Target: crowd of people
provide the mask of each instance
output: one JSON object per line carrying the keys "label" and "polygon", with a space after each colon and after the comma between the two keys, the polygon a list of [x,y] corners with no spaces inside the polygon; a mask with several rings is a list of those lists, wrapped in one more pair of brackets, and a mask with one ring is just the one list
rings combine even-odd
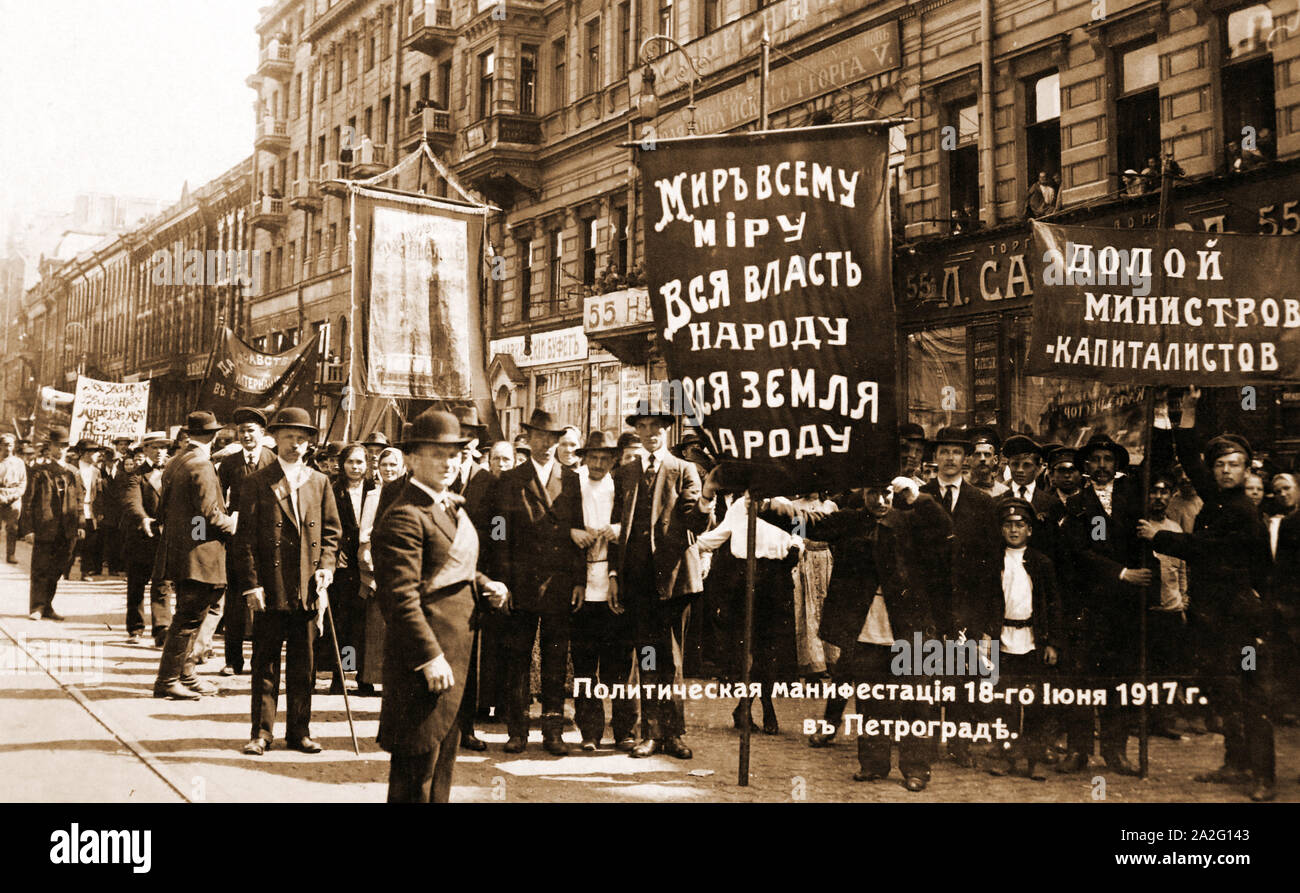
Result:
{"label": "crowd of people", "polygon": [[[225,424],[206,412],[194,412],[175,439],[160,431],[106,448],[53,427],[43,443],[0,441],[0,513],[11,563],[16,535],[32,539],[30,618],[56,620],[56,586],[79,559],[83,579],[107,570],[127,576],[126,633],[162,648],[154,696],[189,701],[221,690],[198,673],[219,630],[224,635],[224,676],[252,675],[248,756],[273,746],[283,648],[287,747],[315,754],[310,704],[318,675],[331,675],[330,692],[382,697],[379,744],[391,752],[390,800],[446,801],[456,749],[486,750],[475,725],[494,715],[506,725],[508,754],[527,750],[534,700],[540,700],[541,747],[556,757],[575,751],[563,738],[569,697],[582,753],[612,747],[637,759],[657,753],[689,760],[683,681],[688,673],[735,681],[749,669],[763,716],[755,726],[750,696],[738,699],[733,724],[779,733],[774,700],[801,678],[851,685],[862,719],[957,730],[998,719],[1016,735],[987,747],[962,734],[895,736],[905,788],[923,790],[941,753],[967,767],[1043,780],[1046,771],[1083,772],[1096,751],[1110,771],[1135,775],[1128,748],[1140,715],[1117,691],[1146,677],[1173,683],[1148,713],[1153,735],[1223,734],[1224,764],[1197,780],[1243,786],[1255,801],[1274,797],[1273,722],[1295,722],[1300,661],[1300,488],[1291,472],[1267,477],[1244,438],[1229,434],[1198,442],[1193,390],[1162,411],[1145,467],[1130,466],[1127,448],[1101,433],[1080,446],[1038,443],[1030,433],[1001,439],[993,428],[900,428],[900,468],[866,471],[841,493],[761,498],[763,482],[718,455],[707,433],[690,431],[670,450],[673,415],[639,406],[622,433],[578,430],[537,409],[514,441],[490,441],[473,408],[422,413],[393,444],[379,431],[354,444],[323,443],[305,410],[240,408]],[[978,646],[999,665],[1001,683],[1107,690],[1105,704],[890,701],[876,683],[901,682],[896,643],[915,639]],[[891,736],[857,735],[858,781],[877,781],[891,772]],[[752,641],[743,636],[748,503],[759,498]],[[847,698],[831,697],[809,746],[826,748],[850,733]],[[950,667],[905,682],[964,685]],[[1206,705],[1186,695],[1193,684],[1208,695]]]}

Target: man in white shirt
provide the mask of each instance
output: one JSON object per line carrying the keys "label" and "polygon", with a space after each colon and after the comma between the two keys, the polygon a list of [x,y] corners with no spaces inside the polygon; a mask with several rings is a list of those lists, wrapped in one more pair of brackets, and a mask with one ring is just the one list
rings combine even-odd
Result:
{"label": "man in white shirt", "polygon": [[71,452],[75,457],[75,468],[79,475],[83,486],[82,526],[85,533],[79,547],[81,580],[93,581],[102,571],[102,545],[99,527],[103,517],[103,476],[94,459],[99,447],[92,440],[82,438]]}
{"label": "man in white shirt", "polygon": [[26,488],[27,470],[25,464],[14,453],[15,438],[9,434],[0,435],[0,525],[6,538],[6,561],[10,564],[16,564],[17,560],[15,552],[18,538],[18,522],[21,510],[21,498]]}
{"label": "man in white shirt", "polygon": [[[626,684],[632,675],[634,665],[630,627],[623,608],[610,602],[610,545],[618,540],[620,526],[612,516],[616,488],[611,473],[618,459],[617,442],[605,431],[592,431],[584,447],[575,451],[584,464],[578,471],[583,513],[570,533],[575,544],[585,553],[587,572],[584,600],[573,618],[571,652],[575,678],[586,678],[609,686]],[[589,752],[597,750],[604,732],[605,718],[603,702],[589,693],[575,698],[575,719],[582,736],[581,750]],[[612,729],[617,749],[628,753],[635,744],[634,734],[637,718],[637,701],[625,696],[612,700]]]}
{"label": "man in white shirt", "polygon": [[[1152,677],[1175,677],[1188,672],[1186,611],[1187,601],[1187,568],[1184,559],[1161,553],[1153,553],[1159,569],[1158,602],[1148,604],[1148,667]],[[1158,471],[1151,474],[1146,517],[1161,530],[1182,533],[1181,524],[1166,516],[1166,509],[1177,488],[1176,478],[1171,472]],[[1175,712],[1169,705],[1160,704],[1152,710],[1150,734],[1180,741],[1182,736],[1172,728]]]}

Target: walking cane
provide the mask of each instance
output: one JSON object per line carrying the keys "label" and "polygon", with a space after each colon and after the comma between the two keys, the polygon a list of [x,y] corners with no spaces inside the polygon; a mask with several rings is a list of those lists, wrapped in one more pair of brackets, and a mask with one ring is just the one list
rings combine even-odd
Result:
{"label": "walking cane", "polygon": [[342,664],[332,613],[332,604],[327,604],[325,614],[329,624],[333,649],[336,659],[336,665],[339,670],[339,676],[342,683],[344,701],[354,753],[359,755],[359,746],[355,731],[354,725],[347,693],[346,677]]}

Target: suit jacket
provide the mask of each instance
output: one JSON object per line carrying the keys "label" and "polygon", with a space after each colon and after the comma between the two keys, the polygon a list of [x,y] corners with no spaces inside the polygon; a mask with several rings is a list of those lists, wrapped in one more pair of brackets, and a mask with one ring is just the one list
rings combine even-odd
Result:
{"label": "suit jacket", "polygon": [[274,451],[264,446],[259,449],[259,456],[252,473],[248,471],[243,451],[232,454],[222,459],[216,471],[228,505],[238,510],[241,500],[241,492],[243,481],[252,474],[272,464],[276,464],[276,457]]}
{"label": "suit jacket", "polygon": [[1137,492],[1139,488],[1130,476],[1115,479],[1112,491],[1112,510],[1108,518],[1093,487],[1088,483],[1067,502],[1064,535],[1067,540],[1068,559],[1076,564],[1077,580],[1084,585],[1086,603],[1067,606],[1076,610],[1083,607],[1120,619],[1133,618],[1135,587],[1119,579],[1121,570],[1142,568],[1143,564],[1142,545],[1136,534],[1137,522],[1144,517],[1143,503]]}
{"label": "suit jacket", "polygon": [[586,555],[571,539],[570,528],[582,526],[580,483],[576,471],[556,464],[561,474],[561,490],[553,502],[548,496],[531,460],[501,474],[496,480],[493,490],[491,515],[504,518],[505,540],[492,543],[488,563],[490,576],[506,584],[511,592],[511,609],[542,613],[568,613],[571,609],[573,588],[586,583]]}
{"label": "suit jacket", "polygon": [[372,523],[377,523],[405,488],[411,477],[409,469],[400,477],[391,482],[381,483],[376,512]]}
{"label": "suit jacket", "polygon": [[119,527],[124,513],[126,491],[134,476],[134,472],[129,473],[125,471],[123,463],[119,460],[103,470],[102,477],[104,481],[104,493],[102,501],[103,517],[103,525],[114,531]]}
{"label": "suit jacket", "polygon": [[[91,508],[91,514],[97,528],[101,525],[106,516],[107,483],[104,475],[98,467],[92,464],[90,467],[91,471],[91,482],[89,488],[89,500]],[[74,472],[83,485],[83,501],[85,489],[78,464]],[[82,514],[81,507],[78,507],[79,518]]]}
{"label": "suit jacket", "polygon": [[[689,461],[668,454],[657,466],[654,484],[649,495],[651,502],[650,526],[651,548],[656,590],[661,600],[703,592],[703,580],[698,552],[692,547],[695,536],[707,529],[711,513],[701,512],[698,505],[702,489],[697,467]],[[612,515],[621,525],[617,546],[610,556],[611,565],[621,580],[637,501],[648,497],[642,492],[643,466],[641,460],[623,465],[614,470],[615,498]]]}
{"label": "suit jacket", "polygon": [[234,521],[228,513],[212,463],[193,443],[169,460],[162,475],[162,488],[159,499],[162,527],[154,573],[154,580],[182,581],[187,580],[218,586],[226,585],[226,566],[225,543],[234,530]]}
{"label": "suit jacket", "polygon": [[[457,717],[468,669],[472,637],[470,622],[475,602],[475,592],[488,578],[474,570],[471,579],[435,588],[436,577],[453,555],[453,544],[459,537],[467,550],[472,543],[473,553],[461,556],[472,568],[477,562],[477,536],[466,512],[459,510],[456,525],[422,488],[410,485],[397,494],[381,525],[375,527],[372,544],[379,607],[386,621],[379,745],[391,753],[429,753],[445,736]],[[430,693],[420,668],[441,655],[451,665],[454,687],[441,693]]]}
{"label": "suit jacket", "polygon": [[[360,565],[359,561],[360,517],[354,510],[348,491],[347,480],[340,476],[332,485],[339,518],[341,531],[336,562],[335,585],[345,585],[353,587],[348,592],[354,592],[359,582]],[[364,510],[365,502],[375,487],[374,480],[368,477],[363,480],[362,499],[361,503]]]}
{"label": "suit jacket", "polygon": [[[930,559],[939,563],[938,572],[949,580],[947,598],[939,596],[935,620],[941,633],[947,635],[966,628],[968,636],[975,630],[1002,599],[1000,580],[1002,544],[994,499],[966,482],[959,489],[956,507],[951,516],[953,527],[952,549]],[[942,488],[936,477],[920,489],[943,507]]]}
{"label": "suit jacket", "polygon": [[133,564],[146,563],[153,564],[159,539],[156,529],[153,537],[147,536],[144,527],[144,519],[158,520],[161,489],[161,479],[156,488],[151,477],[153,470],[151,466],[146,465],[127,478],[123,490],[123,513],[119,528],[124,539],[124,551],[128,562]]}
{"label": "suit jacket", "polygon": [[246,591],[260,587],[264,590],[266,610],[271,611],[316,610],[317,600],[313,575],[317,569],[335,570],[341,531],[340,519],[333,491],[323,473],[307,468],[307,477],[297,491],[298,512],[295,516],[290,487],[277,460],[248,478],[242,484],[238,531],[235,538],[236,572]]}
{"label": "suit jacket", "polygon": [[23,496],[19,522],[19,535],[33,534],[37,542],[50,542],[60,538],[75,541],[82,517],[84,492],[82,480],[78,474],[62,463],[46,462],[35,464],[28,469],[27,486]]}

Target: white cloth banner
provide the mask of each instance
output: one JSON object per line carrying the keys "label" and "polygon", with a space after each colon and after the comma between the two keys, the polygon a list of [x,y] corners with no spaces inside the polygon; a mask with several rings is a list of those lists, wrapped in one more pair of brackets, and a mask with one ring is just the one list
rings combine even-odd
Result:
{"label": "white cloth banner", "polygon": [[106,382],[82,376],[78,379],[75,392],[69,438],[74,445],[81,439],[88,439],[104,445],[109,445],[114,437],[125,436],[137,440],[146,433],[149,398],[149,382],[131,383]]}

